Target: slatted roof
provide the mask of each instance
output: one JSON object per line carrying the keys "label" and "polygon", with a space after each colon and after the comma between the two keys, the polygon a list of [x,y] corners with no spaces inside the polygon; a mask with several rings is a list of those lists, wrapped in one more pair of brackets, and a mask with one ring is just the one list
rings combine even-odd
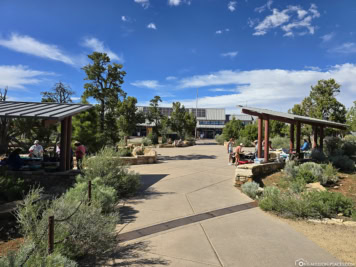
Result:
{"label": "slatted roof", "polygon": [[243,113],[255,116],[269,116],[271,119],[285,122],[290,123],[294,123],[298,121],[301,123],[319,126],[324,126],[334,128],[343,129],[347,129],[347,125],[345,124],[319,119],[303,116],[287,113],[274,111],[266,109],[255,108],[251,107],[242,107],[242,111]]}
{"label": "slatted roof", "polygon": [[40,119],[61,120],[67,117],[72,116],[79,113],[92,108],[92,105],[74,104],[69,104],[33,102],[27,102],[5,101],[0,101],[0,117],[13,118],[36,118]]}

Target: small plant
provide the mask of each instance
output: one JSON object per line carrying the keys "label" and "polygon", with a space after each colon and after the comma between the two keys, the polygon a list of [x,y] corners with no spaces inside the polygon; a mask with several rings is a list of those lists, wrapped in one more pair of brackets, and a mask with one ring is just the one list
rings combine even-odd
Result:
{"label": "small plant", "polygon": [[311,153],[311,157],[314,161],[321,162],[325,162],[327,158],[326,157],[324,153],[320,149],[314,148]]}
{"label": "small plant", "polygon": [[291,160],[289,161],[287,161],[283,170],[284,176],[287,180],[291,180],[295,179],[296,175],[297,175],[297,171],[296,162]]}
{"label": "small plant", "polygon": [[355,169],[355,162],[345,155],[341,156],[334,156],[330,158],[330,160],[334,166],[342,171],[353,172]]}
{"label": "small plant", "polygon": [[119,148],[118,151],[119,156],[123,157],[127,157],[132,156],[131,150],[127,148]]}
{"label": "small plant", "polygon": [[290,181],[289,188],[293,193],[300,193],[304,191],[306,186],[306,181],[302,178],[298,178],[293,181],[291,183]]}
{"label": "small plant", "polygon": [[339,179],[337,175],[337,171],[330,162],[329,164],[323,165],[323,168],[324,170],[322,178],[324,180],[320,183],[325,184],[329,182],[333,183],[337,183]]}
{"label": "small plant", "polygon": [[253,181],[251,182],[247,182],[245,183],[241,186],[242,192],[249,196],[250,198],[255,199],[257,195],[259,186],[259,184]]}
{"label": "small plant", "polygon": [[223,145],[225,141],[225,139],[223,135],[221,135],[217,134],[215,137],[216,142],[220,145]]}
{"label": "small plant", "polygon": [[27,193],[29,189],[29,186],[27,185],[26,184],[22,178],[18,178],[9,176],[0,176],[0,199],[7,201],[10,201],[22,199],[23,195]]}
{"label": "small plant", "polygon": [[149,137],[145,137],[142,139],[142,143],[144,146],[148,146],[152,145],[152,143],[151,139],[147,138]]}

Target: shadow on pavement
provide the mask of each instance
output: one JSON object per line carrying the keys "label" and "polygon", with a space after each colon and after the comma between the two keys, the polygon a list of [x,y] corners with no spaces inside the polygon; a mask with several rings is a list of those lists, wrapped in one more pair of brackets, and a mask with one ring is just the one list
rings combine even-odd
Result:
{"label": "shadow on pavement", "polygon": [[139,194],[141,194],[145,191],[151,186],[159,181],[168,175],[169,174],[143,174],[145,175],[140,175],[141,179],[141,184],[142,184],[140,189]]}
{"label": "shadow on pavement", "polygon": [[216,156],[214,155],[202,155],[193,154],[189,155],[185,155],[169,156],[161,156],[160,155],[159,160],[192,160],[209,159],[216,159]]}
{"label": "shadow on pavement", "polygon": [[86,266],[84,267],[95,266],[146,266],[165,265],[169,265],[171,262],[161,258],[159,256],[155,257],[151,257],[146,253],[150,252],[149,250],[149,241],[140,241],[135,243],[125,244],[119,244],[115,251],[106,257],[98,259],[94,257],[90,259],[88,258],[84,261],[80,262],[80,266]]}

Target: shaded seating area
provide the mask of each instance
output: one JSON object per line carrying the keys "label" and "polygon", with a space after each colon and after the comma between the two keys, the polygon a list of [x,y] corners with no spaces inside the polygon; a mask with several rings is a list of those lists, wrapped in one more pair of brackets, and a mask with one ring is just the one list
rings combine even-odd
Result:
{"label": "shaded seating area", "polygon": [[[270,120],[274,120],[290,124],[290,144],[289,153],[295,153],[297,157],[302,158],[301,147],[301,128],[302,124],[307,124],[312,126],[313,130],[313,143],[312,148],[318,147],[322,152],[323,146],[324,132],[325,128],[332,128],[344,130],[347,130],[347,125],[340,123],[303,116],[281,112],[264,109],[249,107],[242,107],[242,113],[258,117],[258,147],[257,152],[258,158],[264,158],[264,162],[269,162],[269,142]],[[264,138],[264,147],[261,146]],[[264,129],[264,137],[263,134],[263,127]]]}
{"label": "shaded seating area", "polygon": [[72,154],[71,150],[72,134],[72,116],[92,108],[92,105],[75,104],[67,103],[28,102],[2,101],[0,104],[0,118],[17,119],[15,118],[27,119],[31,118],[41,120],[43,121],[43,127],[47,127],[49,125],[60,123],[61,125],[59,170],[62,171],[67,171],[71,169],[71,160]]}

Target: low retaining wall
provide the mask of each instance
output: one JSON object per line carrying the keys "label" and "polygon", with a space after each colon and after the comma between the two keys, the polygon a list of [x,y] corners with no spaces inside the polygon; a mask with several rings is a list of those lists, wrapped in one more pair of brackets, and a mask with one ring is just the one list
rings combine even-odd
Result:
{"label": "low retaining wall", "polygon": [[235,181],[237,185],[239,185],[249,180],[252,180],[259,177],[273,173],[283,168],[284,167],[284,163],[274,162],[268,162],[270,163],[258,164],[246,164],[237,166],[235,172]]}
{"label": "low retaining wall", "polygon": [[157,162],[157,158],[156,156],[138,155],[134,157],[120,157],[121,160],[126,164],[131,165],[148,164],[153,164]]}

